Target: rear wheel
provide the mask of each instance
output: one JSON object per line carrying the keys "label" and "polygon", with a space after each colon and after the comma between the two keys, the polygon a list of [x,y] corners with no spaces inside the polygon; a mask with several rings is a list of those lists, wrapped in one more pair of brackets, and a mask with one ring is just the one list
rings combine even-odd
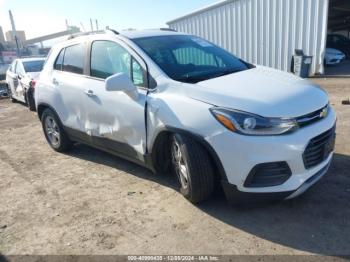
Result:
{"label": "rear wheel", "polygon": [[176,134],[172,137],[171,144],[171,154],[173,169],[178,178],[180,186],[180,191],[187,199],[193,203],[198,203],[210,197],[214,189],[214,170],[209,155],[203,146],[189,137],[178,134]]}
{"label": "rear wheel", "polygon": [[45,109],[45,110],[42,115],[42,125],[45,136],[47,140],[47,141],[54,150],[60,152],[64,152],[70,150],[73,144],[65,132],[58,118],[54,112],[50,109]]}

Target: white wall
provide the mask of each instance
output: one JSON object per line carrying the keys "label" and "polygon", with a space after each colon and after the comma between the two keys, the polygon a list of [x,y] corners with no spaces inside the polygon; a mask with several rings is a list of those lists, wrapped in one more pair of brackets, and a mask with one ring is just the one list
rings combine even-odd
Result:
{"label": "white wall", "polygon": [[305,54],[314,56],[311,74],[323,73],[323,59],[325,48],[327,30],[328,10],[329,0],[226,0],[172,21],[168,22],[169,27],[178,31],[192,34],[200,36],[228,50],[239,57],[252,63],[264,65],[287,71],[290,71],[291,59],[295,49],[303,49]]}

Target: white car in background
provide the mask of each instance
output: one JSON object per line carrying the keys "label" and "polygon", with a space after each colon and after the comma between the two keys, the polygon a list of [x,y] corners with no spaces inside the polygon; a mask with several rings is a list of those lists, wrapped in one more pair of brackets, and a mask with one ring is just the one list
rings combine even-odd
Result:
{"label": "white car in background", "polygon": [[35,94],[38,116],[41,120],[44,134],[50,146],[58,152],[68,151],[75,142],[84,143],[130,160],[161,173],[174,172],[178,178],[180,192],[194,204],[210,197],[216,184],[221,184],[229,200],[234,203],[252,202],[292,198],[301,194],[325,175],[331,163],[334,148],[336,116],[325,91],[315,84],[288,73],[265,67],[251,65],[210,42],[196,36],[164,30],[145,30],[143,31],[107,32],[74,37],[53,47],[38,81]]}
{"label": "white car in background", "polygon": [[27,104],[27,105],[31,111],[35,111],[34,93],[36,82],[43,67],[44,61],[45,63],[45,58],[39,57],[31,58],[20,58],[13,61],[6,74],[6,82],[8,90],[10,97],[13,102],[19,101]]}
{"label": "white car in background", "polygon": [[345,59],[345,54],[342,52],[336,49],[332,48],[326,48],[326,52],[324,60],[325,61],[325,65],[334,65],[338,64]]}

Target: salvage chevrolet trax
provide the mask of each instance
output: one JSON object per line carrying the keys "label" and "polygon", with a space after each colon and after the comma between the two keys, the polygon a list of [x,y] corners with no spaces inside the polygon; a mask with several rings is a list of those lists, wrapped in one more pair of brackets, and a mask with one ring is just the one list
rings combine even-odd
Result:
{"label": "salvage chevrolet trax", "polygon": [[298,196],[325,175],[331,162],[334,147],[336,115],[329,103],[326,92],[314,84],[290,74],[265,67],[251,65],[204,39],[195,36],[164,30],[154,30],[117,32],[112,30],[77,36],[53,47],[38,81],[35,96],[36,106],[46,139],[53,149],[60,152],[69,150],[75,142],[87,144],[143,165],[156,172],[164,173],[172,170],[178,177],[180,191],[190,202],[197,203],[210,197],[216,185],[221,185],[227,197],[232,203],[291,198]]}

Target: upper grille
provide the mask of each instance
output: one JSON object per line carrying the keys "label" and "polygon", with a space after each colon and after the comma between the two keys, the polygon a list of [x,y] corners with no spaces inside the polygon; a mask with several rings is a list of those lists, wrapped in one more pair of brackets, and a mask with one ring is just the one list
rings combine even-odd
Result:
{"label": "upper grille", "polygon": [[313,112],[296,118],[297,124],[298,122],[299,127],[303,127],[313,123],[320,120],[324,118],[328,112],[328,104],[320,109]]}
{"label": "upper grille", "polygon": [[303,154],[303,158],[304,164],[306,169],[309,169],[315,166],[316,166],[328,158],[329,154],[334,150],[335,138],[335,125],[333,128],[323,133],[316,137],[311,140],[310,141]]}

